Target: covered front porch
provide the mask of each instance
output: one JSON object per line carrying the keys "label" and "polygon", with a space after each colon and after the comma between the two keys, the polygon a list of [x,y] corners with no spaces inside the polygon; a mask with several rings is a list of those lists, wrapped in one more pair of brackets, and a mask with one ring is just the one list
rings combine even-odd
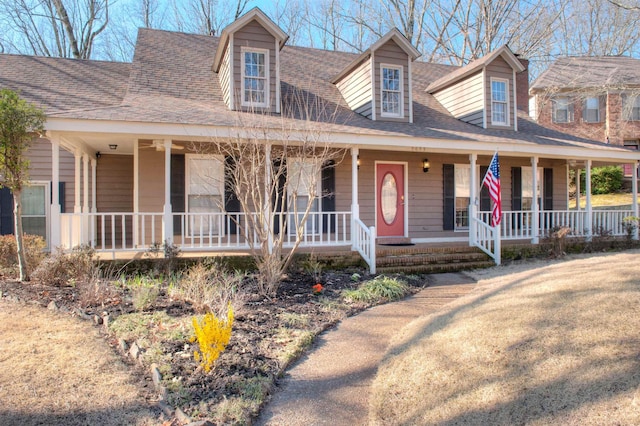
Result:
{"label": "covered front porch", "polygon": [[[359,145],[348,147],[345,159],[336,166],[331,204],[310,212],[303,224],[299,213],[289,212],[272,216],[285,249],[298,245],[307,250],[339,249],[358,252],[369,265],[372,273],[376,271],[376,243],[393,241],[414,244],[478,246],[499,263],[501,241],[525,241],[535,244],[560,227],[570,228],[570,236],[588,238],[603,231],[612,236],[629,235],[625,217],[638,217],[637,181],[633,181],[633,206],[627,210],[594,210],[591,204],[590,174],[595,160],[583,157],[524,155],[520,153],[500,153],[505,168],[528,170],[527,180],[516,174],[504,179],[504,203],[500,227],[490,227],[490,213],[484,203],[479,183],[491,153],[463,153],[464,148],[451,153],[435,148],[429,150],[395,147],[393,153],[378,146]],[[185,253],[245,253],[258,243],[256,234],[249,225],[260,221],[256,213],[225,210],[204,212],[192,211],[185,207],[185,185],[176,190],[176,176],[184,180],[186,176],[175,173],[181,142],[173,139],[151,140],[96,140],[93,145],[80,144],[70,138],[54,135],[50,138],[52,147],[52,165],[50,246],[70,249],[79,245],[88,245],[106,257],[131,256],[158,248],[165,244],[174,245]],[[386,224],[384,197],[389,197],[378,184],[381,164],[398,166],[403,180],[392,193],[391,207],[395,216],[402,215],[402,226],[397,235],[382,234],[379,229]],[[75,157],[74,207],[72,212],[62,213],[58,194],[60,170],[60,149],[71,151]],[[586,175],[586,208],[568,209],[570,169],[583,170]],[[121,191],[122,198],[131,198],[130,205],[109,210],[107,198],[114,198],[119,193],[117,182],[129,182],[131,189]],[[104,179],[104,174],[122,173],[116,183]],[[130,169],[118,170],[110,165],[131,161]],[[546,169],[553,170],[555,181],[544,182]],[[451,207],[451,226],[447,227],[447,210]],[[638,239],[638,234],[635,228],[632,237]],[[449,187],[453,192],[447,201]],[[630,164],[637,170],[637,161]],[[594,163],[608,164],[611,160]]]}

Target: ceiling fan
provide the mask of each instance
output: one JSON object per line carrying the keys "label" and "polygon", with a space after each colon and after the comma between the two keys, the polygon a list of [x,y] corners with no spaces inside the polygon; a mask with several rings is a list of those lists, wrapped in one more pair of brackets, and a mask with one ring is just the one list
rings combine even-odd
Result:
{"label": "ceiling fan", "polygon": [[[147,149],[153,148],[157,151],[163,151],[165,150],[164,141],[162,140],[153,140],[151,144],[149,145],[139,147],[142,149],[148,148]],[[174,150],[183,150],[184,148],[183,146],[172,143],[171,145],[171,149]]]}

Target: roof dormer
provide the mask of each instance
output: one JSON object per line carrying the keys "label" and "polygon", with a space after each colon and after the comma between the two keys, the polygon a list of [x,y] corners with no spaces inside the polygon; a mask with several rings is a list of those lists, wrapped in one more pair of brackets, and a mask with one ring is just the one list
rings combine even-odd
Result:
{"label": "roof dormer", "polygon": [[426,91],[431,94],[455,117],[461,120],[484,128],[505,129],[517,130],[517,105],[516,74],[526,70],[524,66],[508,47],[505,45],[482,58],[472,61],[467,65],[435,81],[428,86]]}
{"label": "roof dormer", "polygon": [[331,81],[340,91],[346,102],[353,111],[373,120],[388,121],[413,122],[413,112],[411,70],[412,62],[421,55],[395,27],[359,56]]}
{"label": "roof dormer", "polygon": [[223,94],[223,98],[228,107],[233,110],[256,111],[269,111],[280,112],[280,51],[288,39],[288,35],[283,31],[257,7],[251,10],[222,30],[213,65],[213,71],[217,73]]}

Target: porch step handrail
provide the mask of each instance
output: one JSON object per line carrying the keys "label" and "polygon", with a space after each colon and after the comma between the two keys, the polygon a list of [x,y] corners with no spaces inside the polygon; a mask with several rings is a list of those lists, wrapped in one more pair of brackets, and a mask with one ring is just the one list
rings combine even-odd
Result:
{"label": "porch step handrail", "polygon": [[353,220],[355,229],[353,245],[362,257],[369,266],[371,275],[376,273],[376,246],[375,242],[376,238],[376,232],[375,227],[367,227],[358,217]]}
{"label": "porch step handrail", "polygon": [[471,228],[475,234],[473,237],[473,244],[479,248],[494,260],[497,266],[501,264],[501,240],[500,225],[493,227],[486,222],[477,217],[472,216],[471,220],[475,223]]}

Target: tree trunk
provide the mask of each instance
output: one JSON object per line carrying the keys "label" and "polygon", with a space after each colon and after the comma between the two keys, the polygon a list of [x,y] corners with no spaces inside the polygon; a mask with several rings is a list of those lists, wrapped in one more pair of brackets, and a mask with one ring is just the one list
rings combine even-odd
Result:
{"label": "tree trunk", "polygon": [[25,250],[23,240],[22,212],[21,197],[21,191],[17,190],[13,190],[14,206],[15,235],[16,241],[17,253],[19,269],[19,281],[29,281],[29,275],[28,266],[26,262]]}

